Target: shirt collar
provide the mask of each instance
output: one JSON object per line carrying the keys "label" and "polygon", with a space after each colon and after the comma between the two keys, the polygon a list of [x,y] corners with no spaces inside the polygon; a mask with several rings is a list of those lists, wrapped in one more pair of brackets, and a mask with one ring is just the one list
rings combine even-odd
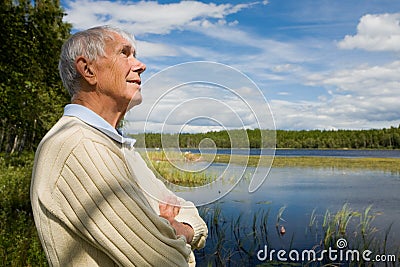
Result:
{"label": "shirt collar", "polygon": [[63,116],[71,116],[77,118],[100,131],[119,143],[127,145],[132,148],[136,141],[136,140],[132,138],[124,137],[118,130],[113,127],[106,121],[100,116],[91,110],[84,106],[76,104],[69,104],[65,106]]}

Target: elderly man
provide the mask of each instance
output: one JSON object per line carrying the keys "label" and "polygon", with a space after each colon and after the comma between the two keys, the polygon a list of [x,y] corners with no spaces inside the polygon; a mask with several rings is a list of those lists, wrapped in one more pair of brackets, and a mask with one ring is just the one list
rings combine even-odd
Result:
{"label": "elderly man", "polygon": [[[147,67],[136,58],[133,38],[122,30],[107,26],[103,26],[76,33],[63,45],[59,66],[60,74],[64,85],[71,95],[72,103],[65,107],[64,115],[45,136],[37,149],[31,187],[31,199],[35,223],[50,266],[185,266],[195,264],[192,249],[203,247],[207,236],[207,228],[193,204],[178,198],[161,183],[148,168],[133,147],[134,140],[122,137],[116,129],[128,108],[141,103],[140,75]],[[172,197],[177,205],[166,202]]]}

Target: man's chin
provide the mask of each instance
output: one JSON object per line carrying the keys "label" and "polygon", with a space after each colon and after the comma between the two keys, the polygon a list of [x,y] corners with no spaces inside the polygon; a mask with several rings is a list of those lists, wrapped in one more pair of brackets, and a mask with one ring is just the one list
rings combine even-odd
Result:
{"label": "man's chin", "polygon": [[127,111],[128,111],[132,108],[142,103],[142,98],[140,94],[140,96],[136,95],[130,100],[128,107],[127,106]]}

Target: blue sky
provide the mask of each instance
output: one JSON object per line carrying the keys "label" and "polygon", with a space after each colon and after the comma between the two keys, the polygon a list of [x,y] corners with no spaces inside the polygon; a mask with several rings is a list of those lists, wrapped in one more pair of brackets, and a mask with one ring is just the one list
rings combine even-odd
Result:
{"label": "blue sky", "polygon": [[[191,61],[210,61],[225,64],[243,72],[260,88],[268,102],[274,118],[277,129],[361,129],[399,127],[400,120],[400,1],[390,0],[313,0],[223,1],[101,1],[92,0],[74,1],[62,0],[61,4],[67,14],[64,21],[71,22],[75,31],[103,24],[111,24],[125,28],[136,36],[138,58],[148,65],[143,77],[144,82],[154,74],[170,66]],[[190,131],[204,131],[212,129],[205,124]],[[143,91],[144,103],[152,98],[146,98],[145,86]]]}

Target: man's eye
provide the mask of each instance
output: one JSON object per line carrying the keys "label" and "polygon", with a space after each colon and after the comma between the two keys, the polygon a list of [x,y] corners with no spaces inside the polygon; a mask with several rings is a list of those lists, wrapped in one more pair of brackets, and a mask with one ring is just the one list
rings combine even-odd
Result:
{"label": "man's eye", "polygon": [[130,50],[128,49],[122,49],[121,51],[121,55],[122,54],[128,57],[130,54]]}

